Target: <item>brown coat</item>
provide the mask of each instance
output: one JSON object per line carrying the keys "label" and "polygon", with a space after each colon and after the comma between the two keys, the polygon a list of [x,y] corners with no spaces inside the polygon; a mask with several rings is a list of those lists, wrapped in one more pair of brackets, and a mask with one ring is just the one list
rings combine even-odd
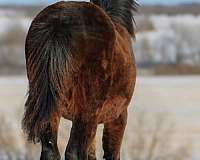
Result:
{"label": "brown coat", "polygon": [[[120,149],[127,118],[127,108],[133,94],[136,78],[136,70],[131,38],[134,37],[132,17],[132,12],[136,4],[130,0],[125,0],[120,2],[99,0],[92,3],[82,2],[59,2],[48,7],[38,14],[32,23],[26,41],[26,51],[27,73],[29,81],[29,95],[26,104],[26,110],[23,121],[23,128],[28,135],[30,140],[36,141],[39,140],[42,144],[42,150],[41,159],[60,159],[60,155],[57,146],[57,135],[60,118],[63,117],[72,121],[73,123],[69,141],[65,153],[65,159],[70,160],[90,160],[95,159],[95,154],[94,141],[97,127],[100,122],[105,125],[103,137],[104,159],[120,160]],[[116,7],[117,12],[112,10],[108,7]]]}

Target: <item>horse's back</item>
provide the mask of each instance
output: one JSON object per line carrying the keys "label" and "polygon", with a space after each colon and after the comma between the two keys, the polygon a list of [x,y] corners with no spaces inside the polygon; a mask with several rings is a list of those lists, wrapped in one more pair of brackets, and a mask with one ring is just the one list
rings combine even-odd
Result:
{"label": "horse's back", "polygon": [[110,17],[106,14],[104,10],[97,6],[91,3],[85,2],[59,2],[47,8],[40,14],[43,15],[46,11],[49,15],[52,9],[53,13],[59,8],[58,12],[61,16],[60,19],[65,22],[66,16],[69,21],[64,23],[69,23],[70,39],[70,48],[71,56],[68,62],[68,72],[65,73],[65,77],[63,81],[63,90],[59,98],[58,107],[61,115],[67,119],[72,120],[78,113],[82,113],[86,115],[95,115],[97,108],[101,107],[107,98],[108,92],[112,82],[112,64],[114,45],[116,38],[115,28],[113,23]]}
{"label": "horse's back", "polygon": [[93,113],[100,104],[104,101],[111,79],[111,66],[112,54],[115,38],[114,26],[111,20],[101,8],[91,3],[85,2],[59,2],[49,6],[40,12],[33,21],[30,27],[26,40],[25,51],[26,57],[27,73],[29,81],[29,94],[25,105],[26,109],[23,121],[23,129],[29,134],[29,139],[35,141],[49,125],[50,117],[54,114],[63,115],[65,114],[68,119],[71,119],[79,113]]}
{"label": "horse's back", "polygon": [[[90,117],[96,117],[98,122],[103,122],[117,118],[122,111],[127,107],[131,97],[135,80],[135,71],[132,51],[130,39],[131,38],[127,30],[119,24],[114,24],[110,17],[106,13],[105,11],[96,5],[86,2],[58,2],[44,9],[35,19],[32,24],[33,31],[27,36],[30,40],[32,35],[36,35],[38,30],[40,31],[41,27],[33,27],[36,26],[40,26],[37,24],[48,24],[44,26],[46,30],[50,29],[53,33],[58,31],[57,35],[56,44],[60,44],[60,39],[64,43],[68,43],[67,50],[63,44],[59,47],[64,50],[60,50],[58,45],[56,49],[59,52],[69,50],[69,56],[65,59],[67,70],[60,71],[59,57],[57,62],[51,66],[58,66],[56,71],[46,77],[54,77],[63,75],[63,80],[55,83],[62,83],[60,91],[54,91],[60,95],[56,103],[57,111],[66,118],[72,120],[80,113],[86,119]],[[31,83],[31,79],[35,79],[33,74],[28,70],[30,83]],[[30,56],[26,53],[27,62]],[[52,38],[54,34],[47,36]],[[26,48],[30,48],[28,44]],[[55,63],[53,59],[51,63]],[[68,53],[64,53],[60,55],[67,54]],[[61,74],[55,72],[61,72]]]}

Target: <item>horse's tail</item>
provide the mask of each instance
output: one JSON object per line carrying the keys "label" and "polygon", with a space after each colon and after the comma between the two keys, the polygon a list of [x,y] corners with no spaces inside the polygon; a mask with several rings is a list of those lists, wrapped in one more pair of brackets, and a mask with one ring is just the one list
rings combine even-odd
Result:
{"label": "horse's tail", "polygon": [[[50,124],[50,117],[54,113],[59,111],[58,101],[63,88],[63,81],[66,75],[73,74],[78,66],[77,63],[73,63],[75,59],[79,58],[84,64],[87,58],[90,63],[95,63],[99,56],[103,56],[99,53],[111,48],[110,46],[114,40],[114,33],[113,26],[110,19],[100,10],[101,9],[90,3],[66,2],[59,2],[46,8],[33,20],[26,39],[25,51],[26,53],[27,73],[29,81],[29,92],[27,100],[25,104],[25,112],[22,124],[23,129],[28,136],[28,140],[36,142],[40,141],[42,135]],[[112,55],[113,54],[109,53],[110,60]]]}
{"label": "horse's tail", "polygon": [[57,101],[59,97],[59,94],[61,91],[64,75],[67,69],[67,64],[70,58],[71,53],[70,50],[70,44],[71,34],[70,30],[65,22],[59,14],[60,13],[52,8],[51,12],[44,11],[39,14],[32,23],[27,36],[26,41],[25,50],[26,54],[27,72],[28,77],[29,81],[29,91],[27,100],[25,104],[25,112],[22,124],[24,130],[28,135],[28,139],[35,142],[40,140],[40,137],[45,130],[50,124],[49,119],[52,113],[58,111]]}

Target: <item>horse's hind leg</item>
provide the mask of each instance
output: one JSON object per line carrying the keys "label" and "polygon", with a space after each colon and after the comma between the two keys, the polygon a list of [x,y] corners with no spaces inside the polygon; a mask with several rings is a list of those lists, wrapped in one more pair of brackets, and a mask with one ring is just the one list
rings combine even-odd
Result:
{"label": "horse's hind leg", "polygon": [[65,160],[86,160],[90,159],[88,157],[89,149],[91,145],[96,134],[97,124],[92,118],[86,116],[86,117],[82,119],[81,116],[77,116],[77,117],[73,122],[69,140],[65,153]]}
{"label": "horse's hind leg", "polygon": [[40,160],[60,160],[60,154],[57,145],[57,137],[59,124],[60,118],[57,114],[55,114],[51,117],[49,125],[46,129],[46,130],[41,136],[41,140],[42,150]]}
{"label": "horse's hind leg", "polygon": [[126,127],[127,119],[127,111],[126,109],[119,117],[119,118],[111,122],[104,124],[103,142],[104,155],[104,159],[109,160],[120,160],[120,150],[123,137],[125,128]]}

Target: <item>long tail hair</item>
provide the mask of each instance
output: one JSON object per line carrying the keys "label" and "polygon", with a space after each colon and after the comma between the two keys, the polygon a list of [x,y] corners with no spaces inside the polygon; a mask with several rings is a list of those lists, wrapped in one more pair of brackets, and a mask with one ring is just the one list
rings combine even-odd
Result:
{"label": "long tail hair", "polygon": [[[27,68],[27,74],[29,81],[29,91],[27,100],[25,104],[25,110],[24,117],[22,121],[22,127],[26,134],[27,134],[30,141],[36,142],[40,141],[43,134],[49,126],[52,113],[57,112],[59,108],[57,103],[61,92],[63,88],[63,80],[67,73],[74,69],[71,59],[75,53],[72,48],[76,48],[76,51],[79,52],[93,53],[93,55],[88,57],[94,57],[97,52],[99,57],[100,48],[111,48],[115,38],[113,26],[109,17],[104,14],[100,9],[91,3],[81,2],[82,3],[74,2],[59,2],[48,7],[41,12],[39,14],[33,21],[29,30],[26,40],[25,49]],[[95,13],[101,18],[92,17]],[[78,48],[79,45],[85,48]],[[94,47],[90,47],[92,42]],[[84,56],[84,53],[81,54],[80,57]],[[111,57],[110,52],[107,56]],[[83,40],[80,41],[81,36]],[[77,43],[75,39],[78,39]]]}
{"label": "long tail hair", "polygon": [[45,10],[38,15],[32,23],[27,36],[26,41],[25,49],[26,55],[27,69],[29,81],[29,91],[27,100],[25,104],[26,111],[24,115],[23,122],[23,128],[28,135],[28,139],[35,142],[39,140],[41,135],[49,125],[49,118],[53,112],[57,111],[56,103],[59,97],[59,92],[61,91],[64,73],[66,72],[67,66],[66,64],[69,60],[71,52],[70,51],[70,32],[67,25],[65,20],[61,20],[60,12],[55,8],[53,8],[47,12]]}

